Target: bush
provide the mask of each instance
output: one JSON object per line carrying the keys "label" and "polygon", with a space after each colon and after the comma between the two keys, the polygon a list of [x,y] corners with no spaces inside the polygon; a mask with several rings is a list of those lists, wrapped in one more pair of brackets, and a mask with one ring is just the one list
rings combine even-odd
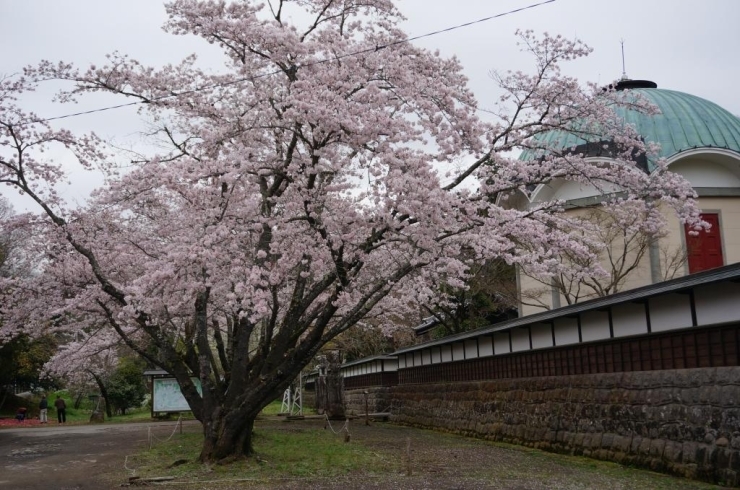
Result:
{"label": "bush", "polygon": [[125,414],[127,409],[141,406],[148,392],[143,375],[143,363],[137,359],[127,358],[123,358],[120,362],[113,374],[109,377],[107,385],[107,392],[110,404],[116,410],[121,412],[121,414]]}

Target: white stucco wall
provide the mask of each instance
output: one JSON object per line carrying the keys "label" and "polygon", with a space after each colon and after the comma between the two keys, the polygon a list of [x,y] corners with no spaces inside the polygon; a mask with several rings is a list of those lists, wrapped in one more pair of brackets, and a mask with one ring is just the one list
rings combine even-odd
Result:
{"label": "white stucco wall", "polygon": [[485,336],[478,339],[479,347],[479,353],[480,357],[490,356],[494,354],[493,347],[493,338],[489,336]]}
{"label": "white stucco wall", "polygon": [[584,313],[581,317],[581,330],[583,343],[591,341],[606,339],[610,337],[608,313],[604,311],[593,311]]}
{"label": "white stucco wall", "polygon": [[648,332],[647,325],[647,318],[644,304],[639,303],[627,303],[629,304],[618,305],[612,308],[612,317],[614,336],[618,337],[643,334]]}
{"label": "white stucco wall", "polygon": [[494,351],[496,355],[507,353],[511,352],[509,341],[509,332],[500,332],[494,334]]}
{"label": "white stucco wall", "polygon": [[698,325],[709,325],[734,321],[740,321],[740,305],[737,298],[740,297],[740,284],[729,282],[723,283],[697,288],[695,292],[695,300],[697,321]]}
{"label": "white stucco wall", "polygon": [[688,294],[669,294],[649,299],[650,316],[651,320],[651,331],[658,332],[674,329],[686,328],[692,326],[692,322],[690,306],[690,298]]}
{"label": "white stucco wall", "polygon": [[553,339],[552,326],[549,324],[538,323],[531,326],[532,342],[532,346],[534,349],[552,347],[553,345]]}
{"label": "white stucco wall", "polygon": [[530,350],[529,331],[527,328],[516,328],[511,330],[512,352],[524,351],[525,350]]}
{"label": "white stucco wall", "polygon": [[554,321],[555,336],[556,346],[571,344],[579,342],[578,327],[578,320],[575,318],[561,318]]}

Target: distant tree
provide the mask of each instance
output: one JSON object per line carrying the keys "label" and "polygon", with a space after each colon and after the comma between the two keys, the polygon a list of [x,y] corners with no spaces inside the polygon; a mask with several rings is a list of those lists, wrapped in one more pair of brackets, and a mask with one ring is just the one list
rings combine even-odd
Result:
{"label": "distant tree", "polygon": [[341,334],[326,347],[341,351],[345,362],[349,362],[367,357],[389,353],[401,348],[415,344],[416,340],[412,331],[407,328],[399,328],[384,330],[372,326],[356,325]]}
{"label": "distant tree", "polygon": [[57,343],[53,336],[48,335],[34,338],[24,334],[17,336],[0,347],[0,388],[16,386],[26,389],[34,389],[38,388],[47,389],[58,387],[59,381],[52,377],[43,376],[44,366],[56,352]]}
{"label": "distant tree", "polygon": [[444,282],[439,285],[439,295],[423,306],[424,311],[436,318],[437,326],[432,329],[432,337],[442,337],[475,329],[517,316],[516,308],[517,302],[516,268],[502,260],[490,260],[486,261],[468,261],[468,276],[463,285],[454,286]]}
{"label": "distant tree", "polygon": [[[61,342],[54,356],[45,366],[46,372],[64,381],[67,386],[76,388],[79,400],[88,393],[99,391],[101,395],[106,401],[105,406],[106,414],[109,419],[113,416],[113,407],[109,400],[108,387],[109,378],[117,369],[121,358],[131,357],[131,353],[121,344],[120,339],[114,338],[107,341],[97,337],[104,337],[104,332],[91,326],[79,330],[72,335],[60,334]],[[91,343],[96,343],[96,348],[92,350],[88,348]]]}
{"label": "distant tree", "polygon": [[13,207],[7,199],[0,195],[0,277],[9,277],[22,275],[31,273],[33,265],[28,247],[29,243],[29,239],[28,228],[25,229],[23,220],[15,220],[16,214]]}
{"label": "distant tree", "polygon": [[106,402],[111,404],[115,410],[119,411],[123,416],[128,409],[141,406],[148,391],[143,374],[145,363],[137,358],[129,357],[121,359],[115,370],[107,379],[107,398]]}
{"label": "distant tree", "polygon": [[[7,280],[30,275],[32,270],[29,249],[29,238],[28,229],[23,226],[24,222],[18,219],[12,206],[6,198],[0,196],[0,295],[8,290]],[[24,333],[22,328],[3,329],[3,322],[4,310],[11,305],[0,304],[0,348],[18,336]],[[18,354],[18,349],[27,346],[28,339],[18,341],[5,352],[7,357],[12,350],[14,355]]]}
{"label": "distant tree", "polygon": [[[666,245],[659,246],[660,241],[666,234],[662,216],[652,216],[639,206],[625,205],[618,208],[595,206],[574,211],[577,216],[571,231],[574,235],[583,237],[584,246],[590,247],[591,254],[587,257],[564,249],[558,255],[558,260],[574,266],[547,277],[529,274],[526,266],[522,266],[523,272],[544,286],[536,291],[525,292],[525,297],[531,305],[547,306],[541,299],[551,295],[548,287],[553,288],[568,305],[596,297],[603,297],[621,291],[629,277],[639,268],[645,266],[651,246],[656,246],[660,270],[660,280],[672,279],[686,263],[686,252],[681,248],[670,248]],[[588,269],[596,271],[587,275],[579,272]]]}

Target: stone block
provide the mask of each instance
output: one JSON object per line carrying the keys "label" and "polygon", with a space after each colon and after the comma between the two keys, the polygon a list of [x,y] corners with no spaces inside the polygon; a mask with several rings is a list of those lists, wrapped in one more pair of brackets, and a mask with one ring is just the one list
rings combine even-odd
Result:
{"label": "stone block", "polygon": [[730,468],[733,451],[727,448],[721,447],[716,447],[716,455],[714,464],[715,468],[724,469]]}
{"label": "stone block", "polygon": [[615,435],[613,438],[612,449],[617,452],[628,453],[630,452],[630,448],[632,440],[632,436]]}
{"label": "stone block", "polygon": [[104,419],[104,415],[102,411],[93,411],[90,417],[90,423],[104,423],[105,421]]}
{"label": "stone block", "polygon": [[680,398],[685,405],[690,406],[697,404],[699,401],[699,391],[698,387],[689,387],[680,389]]}
{"label": "stone block", "polygon": [[606,433],[602,434],[601,442],[601,446],[605,448],[612,448],[613,444],[614,444],[615,434],[611,433]]}
{"label": "stone block", "polygon": [[637,449],[637,453],[641,455],[646,455],[646,456],[650,454],[651,442],[652,441],[648,438],[643,438],[640,443]]}
{"label": "stone block", "polygon": [[720,392],[719,398],[721,406],[726,407],[737,407],[740,403],[740,386],[734,385],[721,385],[718,387]]}
{"label": "stone block", "polygon": [[600,433],[596,433],[591,435],[590,447],[595,448],[600,448],[602,445],[603,435]]}
{"label": "stone block", "polygon": [[699,444],[696,450],[695,460],[700,466],[700,472],[704,466],[711,466],[716,458],[716,446],[704,444]]}
{"label": "stone block", "polygon": [[703,385],[699,387],[698,398],[698,403],[705,405],[711,403],[712,395],[712,386]]}
{"label": "stone block", "polygon": [[690,463],[692,464],[687,464],[683,465],[683,472],[680,474],[683,476],[690,479],[696,479],[698,475],[698,465],[694,463]]}
{"label": "stone block", "polygon": [[578,447],[583,447],[584,440],[585,434],[581,433],[577,433],[574,435],[573,442],[573,446]]}
{"label": "stone block", "polygon": [[672,463],[681,463],[683,455],[682,452],[682,443],[673,441],[666,441],[662,456],[665,461]]}
{"label": "stone block", "polygon": [[715,384],[720,385],[737,384],[740,380],[740,367],[732,366],[734,367],[724,367],[716,368],[715,373]]}
{"label": "stone block", "polygon": [[659,459],[663,457],[663,453],[665,448],[665,441],[661,439],[653,439],[650,443],[650,448],[649,453],[651,457]]}

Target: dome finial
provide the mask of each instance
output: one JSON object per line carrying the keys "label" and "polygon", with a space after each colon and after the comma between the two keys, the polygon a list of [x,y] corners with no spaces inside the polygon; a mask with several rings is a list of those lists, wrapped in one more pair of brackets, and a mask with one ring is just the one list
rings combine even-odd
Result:
{"label": "dome finial", "polygon": [[624,39],[620,39],[621,48],[622,60],[622,74],[621,81],[628,80],[629,78],[627,77],[625,64],[624,45]]}

